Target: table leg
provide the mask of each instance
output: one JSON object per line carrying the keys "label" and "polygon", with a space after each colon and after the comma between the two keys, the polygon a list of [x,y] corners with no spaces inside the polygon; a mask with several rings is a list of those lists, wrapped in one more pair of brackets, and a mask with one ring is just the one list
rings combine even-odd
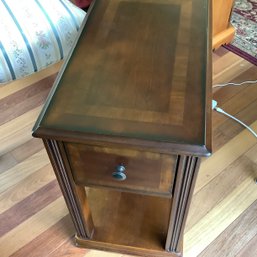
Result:
{"label": "table leg", "polygon": [[77,232],[77,236],[84,239],[90,239],[92,236],[94,231],[94,227],[91,212],[88,204],[86,192],[84,186],[79,186],[75,184],[73,179],[64,147],[62,142],[58,142],[54,140],[45,139],[43,140],[48,153],[49,157],[54,168],[55,173],[67,205],[70,213]]}
{"label": "table leg", "polygon": [[190,204],[195,182],[199,168],[200,163],[200,159],[198,157],[190,156],[179,156],[178,159],[176,175],[173,191],[173,199],[171,212],[170,219],[169,229],[167,237],[165,249],[168,251],[178,253],[182,253],[182,244],[179,243],[184,240],[181,240],[183,236],[184,228],[189,206]]}

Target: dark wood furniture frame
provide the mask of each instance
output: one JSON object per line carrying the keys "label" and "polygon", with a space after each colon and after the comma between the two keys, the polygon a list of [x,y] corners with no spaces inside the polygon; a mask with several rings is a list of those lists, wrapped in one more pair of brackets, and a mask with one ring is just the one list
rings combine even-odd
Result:
{"label": "dark wood furniture frame", "polygon": [[76,242],[78,246],[145,256],[181,256],[183,247],[183,232],[198,170],[201,156],[208,156],[211,152],[211,57],[210,8],[209,0],[178,0],[95,0],[91,6],[87,18],[84,22],[80,37],[65,66],[61,71],[33,130],[33,135],[42,138],[49,156],[74,224],[76,231]]}

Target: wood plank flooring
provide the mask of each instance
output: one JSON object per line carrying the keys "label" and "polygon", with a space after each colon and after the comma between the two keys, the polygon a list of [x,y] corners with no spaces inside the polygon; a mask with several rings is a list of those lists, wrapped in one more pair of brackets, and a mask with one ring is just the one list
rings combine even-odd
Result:
{"label": "wood plank flooring", "polygon": [[[43,256],[56,257],[62,256],[111,257],[125,257],[125,255],[82,249],[74,247],[73,242],[74,229],[46,153],[40,140],[31,137],[31,129],[50,89],[61,64],[44,71],[0,88],[0,236],[0,256],[27,257],[39,257]],[[213,112],[213,155],[209,158],[203,160],[194,193],[185,232],[184,257],[252,257],[257,256],[257,187],[254,181],[257,176],[257,140],[246,130],[240,125],[218,113]],[[257,131],[257,85],[219,88],[213,90],[213,97],[224,110],[244,121]],[[220,47],[213,55],[213,84],[231,81],[238,82],[257,79],[257,68],[243,59]]]}

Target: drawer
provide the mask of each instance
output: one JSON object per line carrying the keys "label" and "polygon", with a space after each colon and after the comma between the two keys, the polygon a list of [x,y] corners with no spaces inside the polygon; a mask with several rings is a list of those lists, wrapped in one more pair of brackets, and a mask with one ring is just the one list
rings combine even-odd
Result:
{"label": "drawer", "polygon": [[114,148],[95,146],[90,146],[81,144],[69,143],[65,143],[65,147],[75,183],[86,186],[110,187],[119,190],[140,192],[150,194],[171,196],[174,177],[174,173],[176,162],[176,156],[167,154],[163,154],[120,148]]}

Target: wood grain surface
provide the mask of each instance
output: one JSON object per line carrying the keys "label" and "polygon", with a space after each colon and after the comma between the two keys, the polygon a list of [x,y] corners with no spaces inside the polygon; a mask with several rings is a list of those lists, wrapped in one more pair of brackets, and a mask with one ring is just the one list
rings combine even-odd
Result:
{"label": "wood grain surface", "polygon": [[[125,147],[129,144],[137,148],[143,144],[151,146],[152,149],[161,147],[167,149],[176,154],[186,153],[204,156],[209,155],[212,150],[210,129],[211,125],[211,100],[209,94],[211,87],[211,54],[210,1],[200,0],[163,0],[159,1],[147,0],[109,0],[98,0],[93,2],[94,7],[90,10],[79,39],[71,55],[60,75],[34,129],[34,136],[42,138],[46,135],[52,134],[51,138],[57,140],[56,134],[71,140],[78,137],[82,139],[83,135],[88,137],[95,136],[100,141],[104,141],[103,136],[108,137],[110,141],[122,140]],[[179,151],[177,144],[184,150]]]}
{"label": "wood grain surface", "polygon": [[[95,257],[128,257],[127,255],[110,253],[78,248],[74,246],[74,235],[75,231],[49,161],[41,141],[31,137],[31,130],[42,105],[43,99],[40,94],[45,97],[52,84],[59,67],[55,66],[42,72],[0,88],[1,123],[0,130],[0,236],[0,256],[27,257],[58,257],[62,256]],[[247,130],[220,114],[213,112],[213,143],[214,153],[211,158],[204,159],[198,176],[186,227],[184,246],[184,257],[251,257],[257,255],[257,228],[256,224],[257,196],[257,185],[253,182],[257,175],[257,141]],[[228,87],[213,90],[213,98],[218,101],[220,106],[225,110],[251,125],[253,129],[257,130],[257,86]],[[243,80],[257,79],[257,68],[232,53],[221,48],[213,53],[213,77],[214,83],[221,83],[229,81],[239,82]]]}
{"label": "wood grain surface", "polygon": [[[177,156],[154,153],[145,151],[140,151],[128,149],[88,146],[80,144],[66,143],[65,145],[74,179],[77,184],[88,186],[111,187],[120,188],[122,184],[122,189],[134,191],[135,189],[144,193],[149,194],[163,195],[171,198],[175,170],[176,166]],[[123,165],[125,168],[126,179],[124,181],[114,180],[111,175],[118,165]]]}

